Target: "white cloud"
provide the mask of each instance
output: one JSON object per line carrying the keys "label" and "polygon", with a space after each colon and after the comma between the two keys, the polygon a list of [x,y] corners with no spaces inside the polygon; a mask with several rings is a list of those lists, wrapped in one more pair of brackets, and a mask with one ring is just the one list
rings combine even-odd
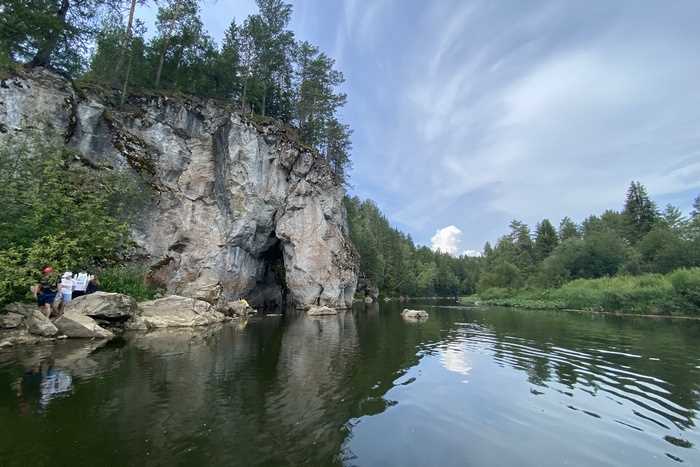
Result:
{"label": "white cloud", "polygon": [[434,251],[440,251],[451,255],[456,256],[460,250],[462,231],[454,225],[449,225],[449,226],[439,229],[431,239],[431,249]]}
{"label": "white cloud", "polygon": [[462,253],[463,256],[474,257],[480,257],[482,256],[482,252],[477,250],[467,249],[468,250],[464,250]]}

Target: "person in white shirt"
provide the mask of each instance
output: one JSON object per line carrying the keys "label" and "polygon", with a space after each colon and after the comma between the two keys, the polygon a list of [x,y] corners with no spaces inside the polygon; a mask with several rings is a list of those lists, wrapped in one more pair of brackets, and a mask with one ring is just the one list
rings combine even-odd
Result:
{"label": "person in white shirt", "polygon": [[60,292],[62,295],[62,300],[64,304],[70,302],[72,298],[72,294],[75,284],[72,272],[65,272],[62,276],[62,278],[59,286]]}
{"label": "person in white shirt", "polygon": [[76,298],[85,295],[88,287],[91,277],[87,272],[79,272],[74,278],[74,286],[72,296],[72,298]]}

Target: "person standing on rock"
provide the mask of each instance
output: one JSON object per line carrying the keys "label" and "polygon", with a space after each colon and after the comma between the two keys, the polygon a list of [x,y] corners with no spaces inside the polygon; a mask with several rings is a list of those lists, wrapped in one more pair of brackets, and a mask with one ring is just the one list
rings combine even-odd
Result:
{"label": "person standing on rock", "polygon": [[79,272],[74,278],[74,286],[72,296],[72,298],[76,298],[81,296],[86,295],[89,283],[91,278],[87,272]]}
{"label": "person standing on rock", "polygon": [[70,302],[72,298],[73,288],[74,290],[75,283],[72,272],[65,272],[63,273],[60,285],[60,290],[62,297],[62,302],[64,305]]}
{"label": "person standing on rock", "polygon": [[53,274],[53,268],[47,266],[42,271],[42,278],[40,282],[31,289],[37,301],[37,304],[41,311],[46,317],[50,317],[52,309],[52,305],[56,297],[58,290],[57,291],[56,281]]}

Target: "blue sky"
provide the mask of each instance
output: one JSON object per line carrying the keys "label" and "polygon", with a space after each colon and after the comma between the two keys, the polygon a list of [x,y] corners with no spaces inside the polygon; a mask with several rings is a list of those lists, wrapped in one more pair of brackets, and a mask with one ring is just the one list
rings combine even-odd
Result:
{"label": "blue sky", "polygon": [[[299,39],[309,40],[334,58],[345,75],[348,101],[343,117],[355,129],[351,194],[374,199],[393,224],[424,245],[433,243],[451,251],[480,250],[484,243],[505,233],[510,219],[517,218],[532,225],[545,217],[556,223],[566,214],[578,220],[608,208],[620,209],[630,180],[640,180],[659,204],[673,203],[687,212],[700,187],[700,2],[694,1],[603,1],[571,2],[552,1],[382,0],[292,0],[294,11],[291,27]],[[241,20],[255,9],[254,1],[209,0],[203,6],[203,20],[210,34],[219,41],[232,17]],[[142,11],[141,16],[152,19],[153,11]]]}

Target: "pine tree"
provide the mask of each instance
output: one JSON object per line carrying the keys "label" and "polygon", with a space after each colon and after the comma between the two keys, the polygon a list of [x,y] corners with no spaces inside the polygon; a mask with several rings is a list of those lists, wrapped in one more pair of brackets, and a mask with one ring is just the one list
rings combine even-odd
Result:
{"label": "pine tree", "polygon": [[644,186],[639,182],[632,182],[627,193],[623,214],[627,227],[627,239],[634,243],[642,238],[645,234],[649,232],[657,221],[659,217],[655,203],[650,199]]}
{"label": "pine tree", "polygon": [[542,261],[551,254],[551,252],[558,246],[558,236],[556,230],[548,219],[545,219],[536,226],[536,234],[534,246],[534,255],[537,262]]}
{"label": "pine tree", "polygon": [[575,238],[579,238],[580,234],[578,226],[567,216],[562,219],[559,226],[559,240],[563,242],[563,241]]}
{"label": "pine tree", "polygon": [[700,195],[699,195],[694,199],[693,206],[692,204],[693,209],[691,212],[691,218],[694,219],[700,218]]}
{"label": "pine tree", "polygon": [[664,225],[671,230],[675,232],[681,232],[687,223],[687,219],[683,215],[680,209],[668,203],[661,215],[661,220]]}

